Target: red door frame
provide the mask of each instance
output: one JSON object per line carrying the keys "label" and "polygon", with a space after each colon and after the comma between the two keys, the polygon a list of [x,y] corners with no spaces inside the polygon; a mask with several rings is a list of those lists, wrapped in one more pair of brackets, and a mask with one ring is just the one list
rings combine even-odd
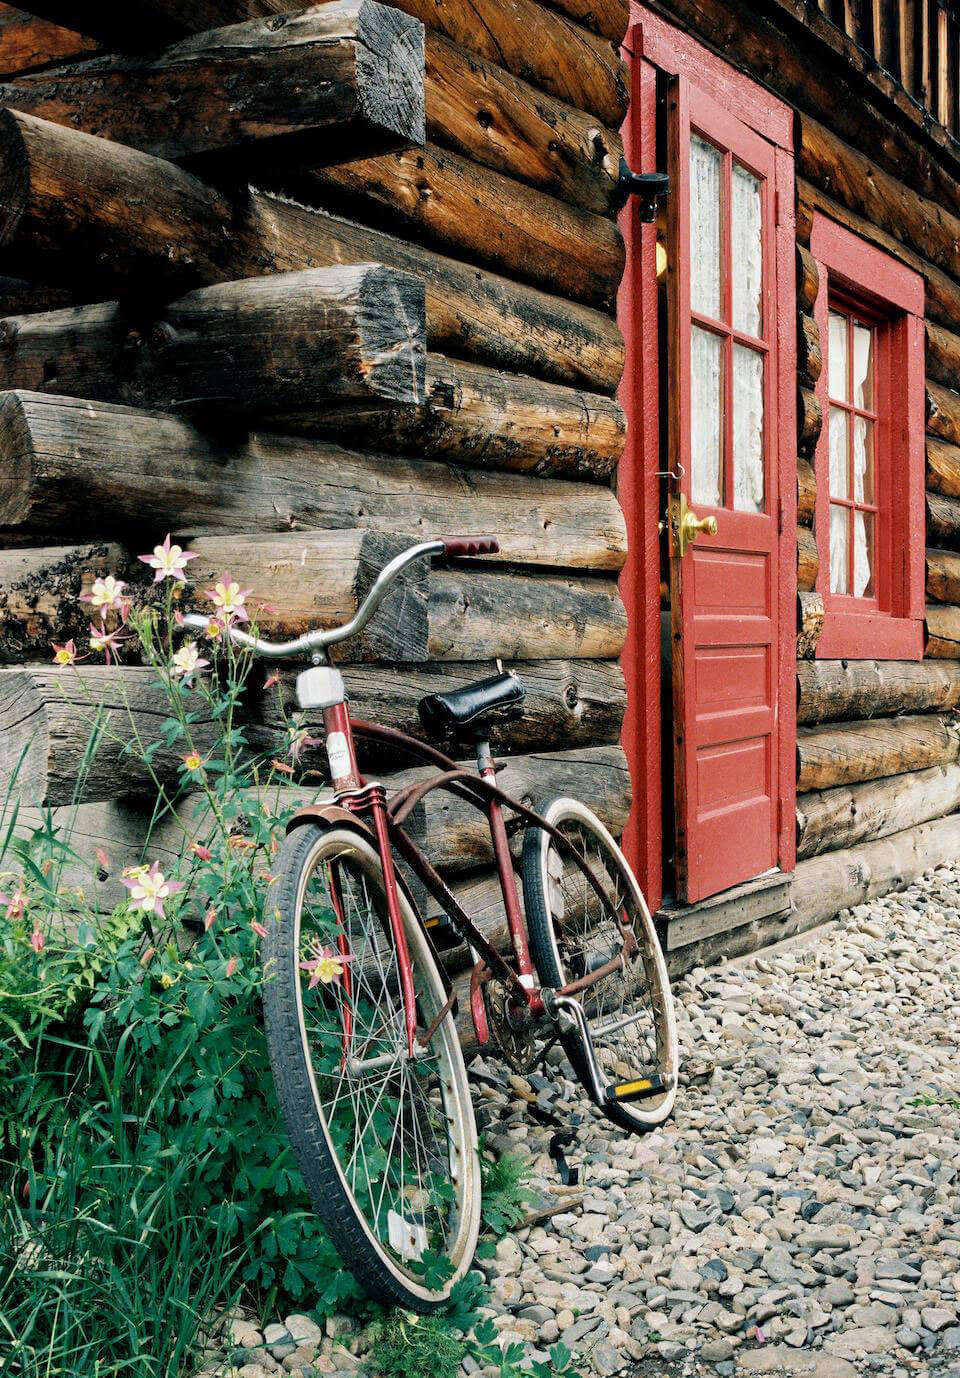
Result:
{"label": "red door frame", "polygon": [[[796,622],[796,295],[782,285],[795,283],[795,194],[792,109],[704,46],[690,34],[671,25],[636,0],[631,0],[631,21],[622,50],[632,69],[632,102],[622,130],[627,160],[636,171],[656,171],[656,68],[671,76],[683,75],[776,147],[776,254],[777,274],[778,417],[781,434],[792,439],[778,448],[780,503],[778,614],[781,630],[778,675],[778,769],[781,813],[778,830],[780,868],[788,872],[795,866]],[[622,662],[627,684],[628,703],[622,739],[632,778],[634,803],[623,844],[653,909],[662,901],[662,838],[659,544],[659,382],[655,226],[641,224],[631,201],[619,220],[627,249],[626,269],[618,297],[618,319],[626,344],[626,363],[619,396],[628,418],[628,443],[618,471],[618,493],[627,523],[629,556],[620,581],[630,627]]]}

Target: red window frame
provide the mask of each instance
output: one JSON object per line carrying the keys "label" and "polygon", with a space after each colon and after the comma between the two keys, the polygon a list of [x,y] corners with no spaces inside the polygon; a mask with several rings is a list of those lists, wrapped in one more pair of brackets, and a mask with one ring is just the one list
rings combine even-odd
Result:
{"label": "red window frame", "polygon": [[[815,650],[818,658],[920,660],[924,652],[924,285],[922,276],[817,211],[811,234],[811,252],[818,265],[820,281],[814,312],[820,336],[823,364],[816,389],[823,420],[815,457],[816,483],[816,533],[819,561],[817,588],[824,602],[824,625]],[[831,402],[829,394],[829,315],[831,308],[870,324],[875,332],[873,414],[875,418],[874,461],[876,516],[874,538],[874,593],[869,597],[831,592],[829,536],[831,494],[829,484],[829,421]]]}

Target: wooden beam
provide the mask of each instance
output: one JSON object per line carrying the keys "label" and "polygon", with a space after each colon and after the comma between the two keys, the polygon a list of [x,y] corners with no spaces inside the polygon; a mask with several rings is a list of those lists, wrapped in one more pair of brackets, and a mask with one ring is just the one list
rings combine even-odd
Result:
{"label": "wooden beam", "polygon": [[926,368],[928,376],[947,388],[957,389],[960,385],[960,335],[928,319],[925,323],[926,337]]}
{"label": "wooden beam", "polygon": [[951,720],[932,714],[849,722],[799,728],[797,744],[798,775],[797,784],[798,793],[893,775],[955,761],[960,753],[960,735]]}
{"label": "wooden beam", "polygon": [[95,579],[110,574],[126,580],[129,575],[129,555],[116,544],[105,543],[63,547],[0,550],[0,662],[16,662],[33,654],[49,658],[51,643],[65,641],[85,628],[90,618],[90,607],[80,601],[80,595],[89,592]]}
{"label": "wooden beam", "polygon": [[951,497],[960,497],[960,447],[928,437],[926,447],[927,466],[926,473],[926,486],[929,491]]}
{"label": "wooden beam", "polygon": [[228,196],[174,165],[126,147],[8,110],[0,110],[0,243],[10,272],[73,285],[82,280],[90,298],[122,295],[127,300],[167,300],[195,287],[262,274],[374,261],[425,278],[428,343],[435,350],[598,392],[613,393],[619,382],[624,356],[623,340],[612,317],[453,260],[379,232],[267,194],[238,188]]}
{"label": "wooden beam", "polygon": [[807,526],[812,525],[815,516],[816,494],[816,477],[813,465],[805,459],[797,458],[797,521],[802,525]]}
{"label": "wooden beam", "polygon": [[960,765],[951,763],[887,778],[799,795],[797,801],[797,856],[799,860],[889,835],[960,809]]}
{"label": "wooden beam", "polygon": [[798,372],[810,384],[816,383],[820,376],[823,360],[819,333],[814,317],[800,311],[798,315],[798,337],[797,364]]}
{"label": "wooden beam", "polygon": [[4,3],[0,8],[0,77],[6,77],[90,55],[98,49],[96,42],[72,30],[36,17]]}
{"label": "wooden beam", "polygon": [[279,177],[278,185],[302,201],[356,214],[384,228],[402,227],[411,238],[562,295],[605,308],[613,302],[624,267],[624,243],[615,223],[546,194],[430,142],[424,147]]}
{"label": "wooden beam", "polygon": [[159,157],[197,160],[207,155],[241,154],[246,169],[252,159],[302,158],[332,162],[425,141],[425,67],[423,26],[395,8],[370,0],[335,0],[289,13],[283,23],[261,18],[187,38],[163,52],[142,57],[110,55],[0,85],[0,102],[29,114],[106,137]]}
{"label": "wooden beam", "polygon": [[797,654],[800,659],[811,658],[814,654],[822,629],[825,614],[823,600],[819,593],[812,591],[799,591],[797,597],[798,601],[797,618]]}
{"label": "wooden beam", "polygon": [[960,544],[960,499],[943,495],[928,490],[926,494],[927,536],[931,544],[937,547],[950,547]]}
{"label": "wooden beam", "polygon": [[960,554],[952,552],[927,549],[926,554],[926,589],[928,597],[939,603],[960,603]]}
{"label": "wooden beam", "polygon": [[800,592],[809,592],[815,588],[819,569],[819,557],[816,539],[810,528],[800,525],[797,529],[797,544],[798,556],[797,587]]}
{"label": "wooden beam", "polygon": [[806,660],[797,666],[798,688],[797,719],[799,724],[820,723],[830,720],[858,719],[890,714],[954,709],[960,706],[960,668],[949,664],[905,661],[833,660]]}
{"label": "wooden beam", "polygon": [[809,457],[813,455],[819,438],[822,422],[822,412],[819,400],[811,388],[800,386],[798,390],[798,449],[801,457]]}
{"label": "wooden beam", "polygon": [[960,608],[953,605],[943,605],[927,604],[925,627],[926,632],[925,655],[937,659],[960,660]]}
{"label": "wooden beam", "polygon": [[797,248],[797,291],[798,309],[808,314],[812,314],[819,291],[819,268],[809,249],[798,243]]}
{"label": "wooden beam", "polygon": [[955,445],[960,444],[960,395],[928,379],[926,386],[926,426],[928,432]]}
{"label": "wooden beam", "polygon": [[152,542],[167,530],[184,530],[190,534],[323,528],[361,528],[434,537],[439,534],[497,535],[504,560],[566,568],[618,571],[625,557],[625,523],[614,494],[606,487],[461,469],[445,464],[357,454],[331,443],[265,433],[216,436],[179,417],[83,400],[9,391],[0,395],[0,539],[20,544],[31,535],[62,540],[75,530],[87,538],[124,531],[126,539]]}

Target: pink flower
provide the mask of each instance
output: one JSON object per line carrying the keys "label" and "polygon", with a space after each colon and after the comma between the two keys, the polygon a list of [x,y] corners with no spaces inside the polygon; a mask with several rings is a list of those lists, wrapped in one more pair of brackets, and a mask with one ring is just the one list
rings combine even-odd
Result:
{"label": "pink flower", "polygon": [[303,752],[308,748],[321,745],[321,739],[309,735],[306,727],[292,728],[287,750],[293,764],[299,764]]}
{"label": "pink flower", "polygon": [[234,850],[248,850],[256,847],[256,843],[252,839],[246,838],[240,835],[230,835],[227,840],[227,845]]}
{"label": "pink flower", "polygon": [[140,966],[147,966],[155,954],[156,950],[154,946],[148,946],[144,951],[140,959]]}
{"label": "pink flower", "polygon": [[43,951],[45,941],[44,936],[38,927],[35,926],[31,934],[30,943],[34,952],[38,955]]}
{"label": "pink flower", "polygon": [[18,919],[22,917],[25,909],[25,894],[21,883],[16,892],[12,897],[5,894],[0,894],[0,903],[6,906],[5,916],[9,919]]}
{"label": "pink flower", "polygon": [[104,848],[97,848],[95,853],[97,861],[103,870],[110,871],[110,859]]}
{"label": "pink flower", "polygon": [[227,978],[232,976],[237,968],[238,963],[236,958],[230,958],[227,964],[225,974]]}
{"label": "pink flower", "polygon": [[78,659],[74,640],[70,639],[66,643],[62,644],[53,643],[54,654],[53,663],[57,665],[64,666],[72,665],[76,663]]}
{"label": "pink flower", "polygon": [[162,918],[164,913],[164,901],[177,892],[184,888],[184,883],[168,881],[160,870],[158,862],[154,862],[150,867],[139,867],[122,877],[122,882],[131,892],[130,900],[131,908],[136,911],[151,912]]}
{"label": "pink flower", "polygon": [[89,603],[100,612],[101,621],[105,620],[107,611],[114,610],[124,617],[130,605],[121,593],[126,586],[125,581],[118,580],[112,575],[96,578],[89,593],[81,593],[80,601]]}
{"label": "pink flower", "polygon": [[310,975],[309,989],[313,989],[318,983],[329,984],[343,974],[345,964],[352,960],[352,956],[339,953],[326,946],[320,946],[315,940],[314,945],[314,955],[310,960],[299,962],[299,968]]}
{"label": "pink flower", "polygon": [[92,623],[88,625],[90,633],[89,643],[91,651],[105,653],[107,666],[111,664],[111,653],[115,653],[124,642],[130,640],[130,636],[118,628],[112,632],[107,633],[102,623],[99,628]]}
{"label": "pink flower", "polygon": [[204,930],[207,931],[212,927],[217,917],[217,909],[212,906],[206,910],[204,917]]}
{"label": "pink flower", "polygon": [[271,762],[272,767],[279,772],[289,775],[294,775],[294,767],[288,763],[273,759]]}
{"label": "pink flower", "polygon": [[207,862],[212,859],[212,852],[206,847],[198,843],[191,843],[189,849],[196,856],[203,861]]}
{"label": "pink flower", "polygon": [[171,667],[171,676],[188,678],[208,667],[211,662],[200,657],[196,642],[186,642],[173,656]]}
{"label": "pink flower", "polygon": [[268,676],[264,683],[264,688],[265,690],[275,686],[281,681],[281,674],[274,672]]}
{"label": "pink flower", "polygon": [[198,557],[195,552],[184,551],[179,545],[171,545],[171,539],[168,533],[162,545],[156,546],[151,554],[141,555],[138,558],[155,570],[155,583],[167,578],[183,582],[186,578],[186,562]]}
{"label": "pink flower", "polygon": [[257,936],[263,939],[267,938],[267,930],[263,924],[255,920],[250,922],[250,927]]}
{"label": "pink flower", "polygon": [[216,618],[222,625],[228,626],[235,621],[241,622],[250,620],[245,608],[245,601],[251,590],[242,590],[237,582],[228,574],[224,574],[212,589],[207,589],[204,595],[213,602],[216,609]]}

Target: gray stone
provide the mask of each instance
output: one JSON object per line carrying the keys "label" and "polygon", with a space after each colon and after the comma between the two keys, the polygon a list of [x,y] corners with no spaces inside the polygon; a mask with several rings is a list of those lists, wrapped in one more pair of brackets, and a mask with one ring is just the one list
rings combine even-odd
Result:
{"label": "gray stone", "polygon": [[776,1375],[780,1378],[790,1375],[808,1375],[812,1378],[857,1378],[857,1371],[853,1364],[841,1357],[790,1348],[782,1345],[769,1344],[757,1349],[738,1352],[737,1367],[741,1372],[760,1375]]}
{"label": "gray stone", "polygon": [[718,1339],[706,1342],[701,1346],[700,1357],[704,1362],[715,1363],[721,1363],[729,1359],[733,1353],[733,1347],[730,1341],[726,1339]]}

